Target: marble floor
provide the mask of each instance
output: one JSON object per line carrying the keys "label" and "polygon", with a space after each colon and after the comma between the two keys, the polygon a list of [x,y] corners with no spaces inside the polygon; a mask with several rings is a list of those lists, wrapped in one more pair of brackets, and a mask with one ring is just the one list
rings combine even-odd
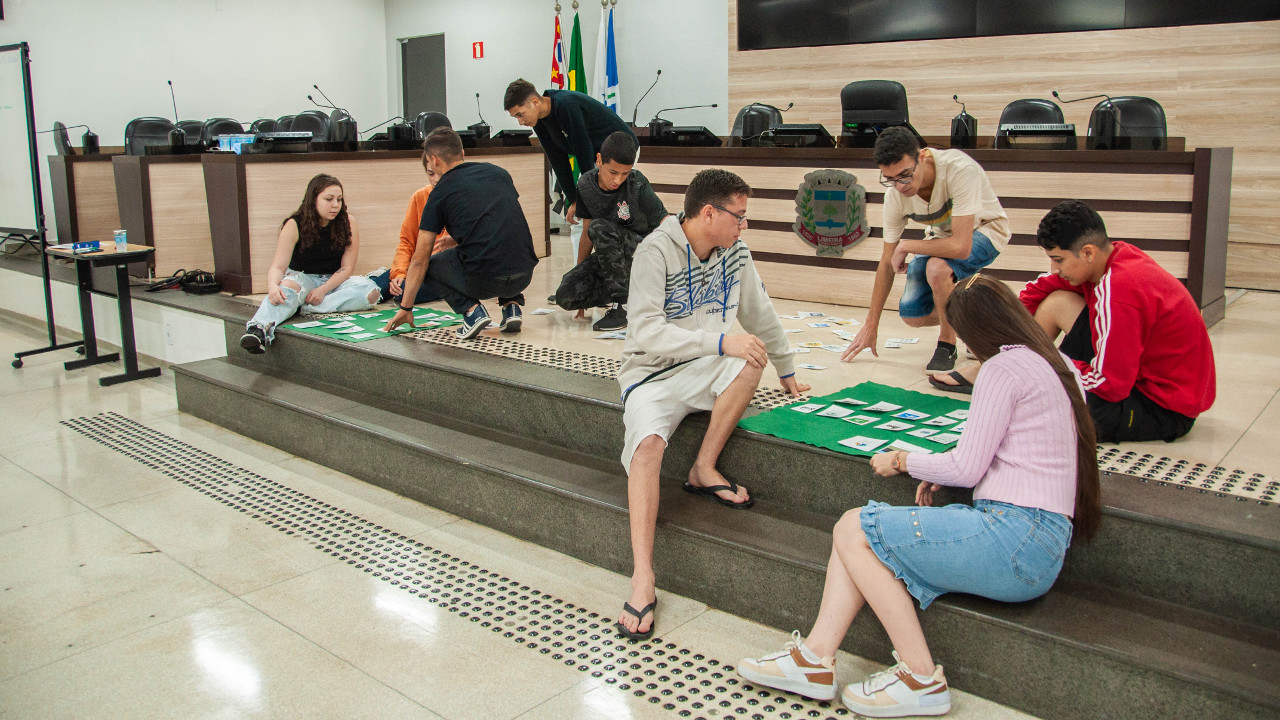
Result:
{"label": "marble floor", "polygon": [[[458,583],[454,594],[476,601],[469,614],[446,608],[438,598],[443,575],[399,583],[317,548],[338,525],[314,525],[307,538],[273,519],[242,511],[157,466],[145,465],[60,422],[109,412],[222,460],[304,506],[341,516],[343,530],[362,522],[366,538],[392,538],[415,556],[438,557],[539,599],[547,609],[542,632],[549,641],[562,619],[581,628],[612,616],[628,588],[628,579],[392,494],[178,412],[169,370],[159,378],[100,388],[95,380],[113,369],[62,370],[65,352],[30,357],[23,369],[0,372],[6,431],[0,435],[0,718],[441,718],[460,719],[676,718],[694,702],[627,687],[625,677],[572,664],[513,640],[480,620],[484,597]],[[717,681],[717,699],[745,690],[723,666],[781,647],[788,634],[729,615],[695,601],[662,592],[657,629],[666,649],[705,664],[696,671]],[[952,717],[987,720],[1026,716],[956,689]],[[846,712],[785,696],[755,700],[749,690],[747,701],[778,703],[771,717],[849,717]],[[38,347],[43,336],[35,326],[10,321],[0,331],[0,354]],[[854,681],[889,659],[842,656],[837,678]],[[604,632],[592,659],[617,648]]]}

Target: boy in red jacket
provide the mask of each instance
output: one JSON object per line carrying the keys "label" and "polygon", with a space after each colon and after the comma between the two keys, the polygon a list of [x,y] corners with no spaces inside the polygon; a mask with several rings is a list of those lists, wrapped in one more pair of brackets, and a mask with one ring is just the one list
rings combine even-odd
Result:
{"label": "boy in red jacket", "polygon": [[1084,202],[1070,199],[1053,208],[1039,224],[1037,240],[1052,262],[1051,272],[1027,284],[1019,298],[1052,339],[1065,332],[1060,348],[1080,372],[1099,441],[1173,440],[1189,432],[1196,417],[1213,405],[1216,389],[1214,358],[1205,323],[1187,288],[1142,251],[1129,243],[1109,240],[1102,218]]}

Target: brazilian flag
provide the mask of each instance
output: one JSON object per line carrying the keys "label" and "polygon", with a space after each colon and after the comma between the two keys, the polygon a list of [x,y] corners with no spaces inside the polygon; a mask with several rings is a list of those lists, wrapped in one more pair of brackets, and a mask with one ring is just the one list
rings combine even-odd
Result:
{"label": "brazilian flag", "polygon": [[[578,13],[575,13],[571,35],[571,41],[567,74],[568,78],[567,89],[585,94],[589,94],[584,62],[580,24]],[[580,170],[574,157],[570,154],[570,163],[575,184],[580,175]]]}

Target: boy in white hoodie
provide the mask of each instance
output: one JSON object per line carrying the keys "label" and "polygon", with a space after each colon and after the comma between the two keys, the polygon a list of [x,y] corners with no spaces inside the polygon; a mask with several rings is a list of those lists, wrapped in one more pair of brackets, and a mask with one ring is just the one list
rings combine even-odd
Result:
{"label": "boy in white hoodie", "polygon": [[[682,215],[668,216],[636,249],[631,270],[629,304],[630,327],[624,346],[619,381],[623,392],[625,437],[622,461],[628,472],[628,494],[633,560],[632,593],[616,625],[622,636],[646,640],[653,632],[656,584],[652,560],[659,495],[659,474],[667,440],[688,413],[711,410],[712,415],[700,450],[683,489],[741,510],[755,503],[745,488],[726,479],[715,468],[720,452],[757,389],[766,362],[772,361],[785,390],[796,396],[810,389],[795,380],[793,352],[740,234],[746,225],[746,208],[751,189],[739,176],[721,169],[699,171],[687,188]],[[750,334],[728,335],[736,318]]]}

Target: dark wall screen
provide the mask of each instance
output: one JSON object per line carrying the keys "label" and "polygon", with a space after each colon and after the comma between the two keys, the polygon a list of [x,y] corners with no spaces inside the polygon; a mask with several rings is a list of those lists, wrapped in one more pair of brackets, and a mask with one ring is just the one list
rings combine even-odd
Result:
{"label": "dark wall screen", "polygon": [[1125,0],[849,0],[738,0],[738,48],[744,50],[949,38],[1224,23],[1280,19],[1280,0]]}

